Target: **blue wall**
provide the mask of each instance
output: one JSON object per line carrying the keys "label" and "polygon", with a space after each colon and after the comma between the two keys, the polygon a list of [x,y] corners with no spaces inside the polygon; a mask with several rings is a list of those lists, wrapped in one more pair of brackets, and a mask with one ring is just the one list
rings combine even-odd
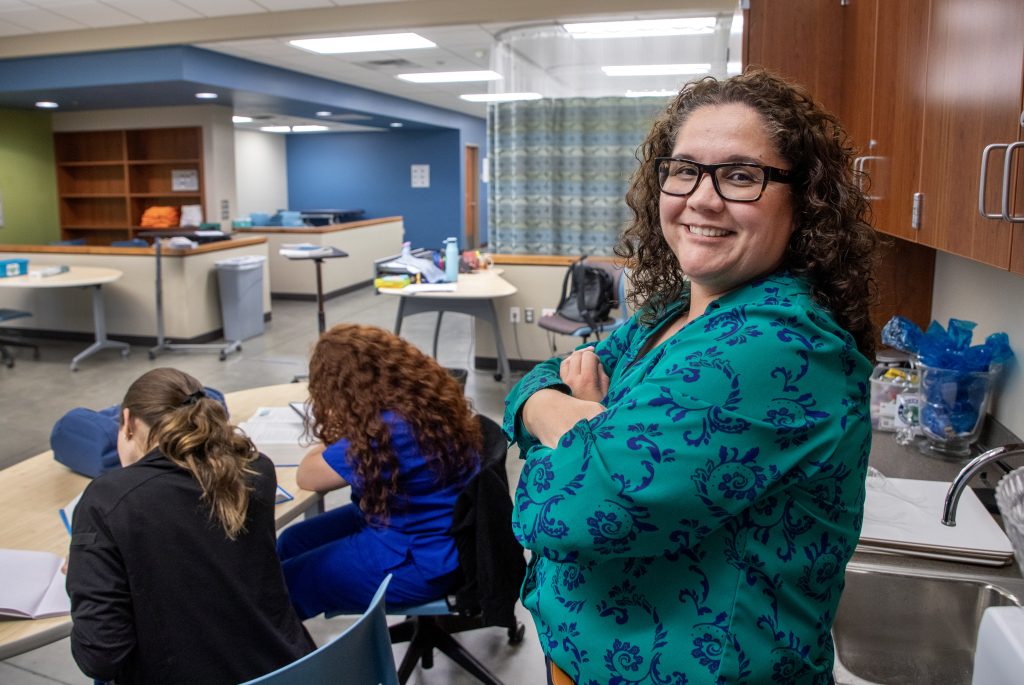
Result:
{"label": "blue wall", "polygon": [[[290,134],[287,143],[287,166],[290,209],[360,208],[365,210],[367,218],[401,215],[404,219],[406,238],[416,247],[440,249],[444,238],[454,235],[463,240],[463,143],[478,144],[481,149],[481,157],[486,155],[483,121],[477,132],[422,130],[380,133]],[[414,164],[430,164],[430,188],[412,188],[410,167]],[[482,207],[480,221],[480,236],[483,243],[487,237],[486,207]],[[481,205],[486,205],[486,187],[480,189]]]}

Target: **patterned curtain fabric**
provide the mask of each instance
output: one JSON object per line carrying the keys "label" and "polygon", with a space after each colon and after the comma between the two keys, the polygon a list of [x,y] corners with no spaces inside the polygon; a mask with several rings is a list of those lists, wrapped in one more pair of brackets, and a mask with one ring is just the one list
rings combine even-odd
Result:
{"label": "patterned curtain fabric", "polygon": [[655,117],[665,108],[664,100],[648,98],[571,98],[501,103],[488,108],[488,147],[491,160],[491,178],[488,191],[490,249],[497,254],[610,255],[619,234],[632,216],[624,200],[629,178],[637,166],[636,149],[643,141]]}

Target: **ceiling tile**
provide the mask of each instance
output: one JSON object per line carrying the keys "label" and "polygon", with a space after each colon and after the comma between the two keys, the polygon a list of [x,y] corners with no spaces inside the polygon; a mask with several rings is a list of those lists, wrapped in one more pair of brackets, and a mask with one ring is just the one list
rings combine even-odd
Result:
{"label": "ceiling tile", "polygon": [[257,4],[270,11],[281,11],[328,7],[336,6],[329,0],[254,0]]}
{"label": "ceiling tile", "polygon": [[238,15],[266,12],[266,10],[256,3],[250,0],[176,0],[181,4],[207,17]]}
{"label": "ceiling tile", "polygon": [[104,0],[105,4],[109,5],[137,18],[143,23],[152,23],[164,21],[171,21],[201,18],[203,15],[173,0]]}
{"label": "ceiling tile", "polygon": [[134,24],[140,23],[138,18],[103,3],[88,1],[71,3],[67,3],[59,6],[55,5],[49,8],[55,13],[94,28]]}
{"label": "ceiling tile", "polygon": [[0,21],[10,22],[11,24],[23,26],[30,32],[46,32],[89,28],[87,25],[67,18],[44,9],[28,8],[30,9],[16,9],[0,12]]}

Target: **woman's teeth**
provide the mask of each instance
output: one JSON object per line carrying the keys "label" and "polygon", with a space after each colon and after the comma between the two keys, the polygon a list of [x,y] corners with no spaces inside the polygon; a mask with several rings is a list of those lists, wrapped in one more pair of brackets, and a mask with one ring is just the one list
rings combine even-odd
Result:
{"label": "woman's teeth", "polygon": [[720,229],[700,227],[690,225],[688,229],[690,233],[705,237],[719,237],[727,235],[727,231]]}

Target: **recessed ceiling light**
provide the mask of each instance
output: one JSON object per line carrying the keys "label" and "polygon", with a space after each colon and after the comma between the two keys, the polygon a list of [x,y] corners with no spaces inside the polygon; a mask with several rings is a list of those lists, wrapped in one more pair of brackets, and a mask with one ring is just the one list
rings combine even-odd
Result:
{"label": "recessed ceiling light", "polygon": [[444,83],[486,81],[500,80],[502,76],[496,72],[489,70],[476,71],[432,72],[398,74],[396,78],[415,83]]}
{"label": "recessed ceiling light", "polygon": [[327,126],[319,125],[296,125],[291,128],[293,133],[314,132],[325,131],[329,130]]}
{"label": "recessed ceiling light", "polygon": [[200,92],[195,94],[196,99],[218,99],[218,94],[210,92]]}
{"label": "recessed ceiling light", "polygon": [[436,44],[414,33],[395,33],[391,34],[345,36],[310,39],[303,39],[288,41],[294,47],[322,54],[331,54],[427,48],[434,48]]}
{"label": "recessed ceiling light", "polygon": [[505,102],[525,100],[535,100],[543,98],[540,93],[532,92],[522,92],[520,93],[512,93],[490,94],[485,93],[477,94],[466,94],[460,95],[461,99],[471,102]]}
{"label": "recessed ceiling light", "polygon": [[713,33],[717,22],[714,16],[652,20],[639,20],[612,22],[596,22],[563,24],[563,28],[575,39],[640,37],[684,35],[696,35]]}
{"label": "recessed ceiling light", "polygon": [[624,97],[669,97],[677,95],[678,91],[667,89],[663,89],[659,90],[627,90]]}
{"label": "recessed ceiling light", "polygon": [[316,112],[316,116],[320,117],[324,117],[331,116],[332,112],[330,111],[322,110],[324,111],[320,111]]}
{"label": "recessed ceiling light", "polygon": [[291,126],[265,126],[260,128],[261,131],[275,133],[291,133]]}
{"label": "recessed ceiling light", "polygon": [[58,108],[60,105],[56,102],[50,101],[39,101],[34,104],[38,108],[51,109]]}
{"label": "recessed ceiling light", "polygon": [[632,65],[614,66],[601,66],[602,71],[608,76],[650,76],[673,75],[686,75],[705,74],[709,72],[711,65],[707,63],[694,63],[691,64]]}
{"label": "recessed ceiling light", "polygon": [[244,116],[233,116],[232,119],[233,123],[250,123],[253,121],[252,117]]}
{"label": "recessed ceiling light", "polygon": [[404,124],[401,122],[392,122],[388,125],[393,128],[399,128],[403,127]]}

